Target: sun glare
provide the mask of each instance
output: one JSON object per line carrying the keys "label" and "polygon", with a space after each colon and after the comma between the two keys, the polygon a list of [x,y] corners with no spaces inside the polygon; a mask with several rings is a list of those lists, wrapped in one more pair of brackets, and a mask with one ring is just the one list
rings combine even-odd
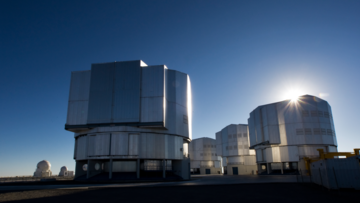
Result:
{"label": "sun glare", "polygon": [[289,99],[293,102],[299,101],[298,100],[299,96],[303,95],[302,94],[302,92],[298,90],[290,90],[285,94],[285,98],[288,99]]}

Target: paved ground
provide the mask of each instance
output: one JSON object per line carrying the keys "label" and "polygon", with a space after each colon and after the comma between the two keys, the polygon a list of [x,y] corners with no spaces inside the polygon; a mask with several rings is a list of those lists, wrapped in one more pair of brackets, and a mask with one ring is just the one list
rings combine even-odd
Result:
{"label": "paved ground", "polygon": [[[51,182],[47,183],[36,184],[26,183],[19,185],[19,182],[15,185],[0,185],[0,191],[32,190],[51,189],[89,189],[123,187],[145,187],[168,186],[185,186],[194,185],[192,186],[201,185],[214,185],[233,184],[256,183],[288,183],[302,181],[299,177],[290,175],[286,176],[277,175],[267,176],[262,176],[252,175],[242,176],[212,175],[196,175],[192,176],[192,180],[188,181],[166,182],[139,183],[128,183],[106,184],[83,184],[73,181],[69,181],[63,182],[63,181],[52,183]],[[304,177],[304,182],[309,182],[308,178]]]}
{"label": "paved ground", "polygon": [[52,203],[61,202],[148,202],[170,202],[174,203],[179,202],[222,202],[231,201],[272,202],[300,203],[307,202],[335,202],[358,201],[360,191],[330,191],[322,187],[309,183],[298,183],[295,176],[234,176],[208,175],[206,176],[193,176],[194,180],[179,182],[155,183],[112,184],[72,185],[41,185],[37,185],[29,186],[0,186],[0,202],[48,202]]}

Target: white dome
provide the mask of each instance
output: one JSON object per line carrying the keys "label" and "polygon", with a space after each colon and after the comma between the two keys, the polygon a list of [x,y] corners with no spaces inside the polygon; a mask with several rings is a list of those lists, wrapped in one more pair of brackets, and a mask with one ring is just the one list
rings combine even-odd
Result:
{"label": "white dome", "polygon": [[62,166],[64,167],[61,167],[60,171],[63,172],[68,171],[68,168],[66,166]]}
{"label": "white dome", "polygon": [[49,161],[45,160],[41,161],[37,164],[37,169],[40,169],[40,171],[47,171],[51,169],[51,165]]}

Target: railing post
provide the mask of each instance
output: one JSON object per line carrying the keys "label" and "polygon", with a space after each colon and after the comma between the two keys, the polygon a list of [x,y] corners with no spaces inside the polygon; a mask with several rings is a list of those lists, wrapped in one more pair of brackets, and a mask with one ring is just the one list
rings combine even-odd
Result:
{"label": "railing post", "polygon": [[323,185],[324,187],[321,174],[321,171],[319,167],[319,172],[321,183],[322,187]]}
{"label": "railing post", "polygon": [[339,188],[336,175],[334,168],[333,166],[333,171],[336,184],[337,188],[338,190]]}

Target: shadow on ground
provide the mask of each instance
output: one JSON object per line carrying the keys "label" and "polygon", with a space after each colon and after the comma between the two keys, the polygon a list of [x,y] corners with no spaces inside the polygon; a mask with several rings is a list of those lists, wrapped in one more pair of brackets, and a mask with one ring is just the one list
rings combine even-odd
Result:
{"label": "shadow on ground", "polygon": [[330,191],[314,184],[308,183],[301,184],[299,183],[265,183],[261,184],[216,185],[196,186],[149,187],[105,188],[101,189],[67,189],[41,190],[10,192],[0,192],[0,202],[12,201],[15,202],[45,202],[49,203],[66,202],[146,202],[148,203],[153,202],[157,203],[162,202],[182,203],[187,202],[223,202],[232,201],[270,202],[302,203],[305,202],[336,202],[357,201],[360,194],[360,191],[352,191],[348,190],[338,191]]}

